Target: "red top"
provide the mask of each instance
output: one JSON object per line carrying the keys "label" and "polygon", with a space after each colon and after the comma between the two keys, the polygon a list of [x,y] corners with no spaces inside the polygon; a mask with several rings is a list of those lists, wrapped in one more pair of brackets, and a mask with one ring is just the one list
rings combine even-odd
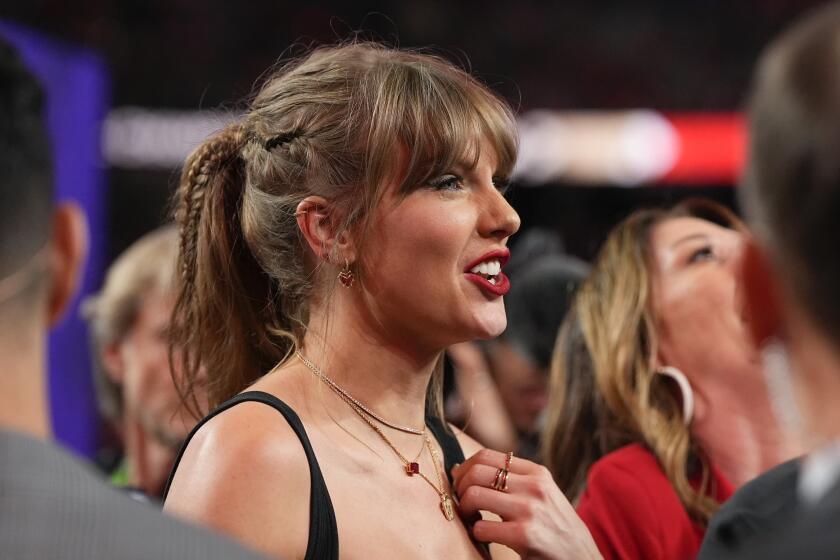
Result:
{"label": "red top", "polygon": [[[604,559],[638,560],[687,560],[695,558],[700,548],[706,529],[691,520],[654,455],[641,444],[628,445],[606,455],[594,463],[587,476],[587,485],[576,510],[589,529]],[[711,487],[715,499],[721,503],[730,497],[734,489],[713,466],[711,472]]]}

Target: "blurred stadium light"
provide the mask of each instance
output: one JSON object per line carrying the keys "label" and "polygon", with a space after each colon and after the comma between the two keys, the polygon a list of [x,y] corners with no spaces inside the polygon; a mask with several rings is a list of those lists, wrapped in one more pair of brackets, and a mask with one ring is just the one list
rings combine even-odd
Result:
{"label": "blurred stadium light", "polygon": [[[736,113],[699,113],[665,114],[650,110],[604,111],[560,111],[538,110],[526,113],[519,120],[521,146],[519,159],[514,174],[517,181],[525,186],[555,183],[633,186],[651,184],[735,184],[744,160],[746,148],[746,135],[742,116]],[[110,112],[103,125],[103,146],[105,159],[111,166],[131,169],[156,168],[176,169],[201,140],[237,118],[235,113],[216,111],[182,111],[124,107]]]}

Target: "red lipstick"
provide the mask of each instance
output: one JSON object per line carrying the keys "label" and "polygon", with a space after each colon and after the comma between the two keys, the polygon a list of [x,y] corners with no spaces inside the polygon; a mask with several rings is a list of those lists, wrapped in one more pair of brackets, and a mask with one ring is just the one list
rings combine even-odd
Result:
{"label": "red lipstick", "polygon": [[506,248],[502,248],[491,251],[473,261],[465,267],[464,272],[469,273],[472,268],[483,262],[491,260],[499,260],[502,268],[510,258],[510,250]]}
{"label": "red lipstick", "polygon": [[468,279],[484,291],[497,297],[506,295],[510,288],[510,282],[507,276],[501,270],[495,278],[495,285],[482,275],[471,272],[474,267],[486,261],[498,260],[502,268],[510,258],[510,252],[507,248],[492,250],[469,264],[464,271]]}

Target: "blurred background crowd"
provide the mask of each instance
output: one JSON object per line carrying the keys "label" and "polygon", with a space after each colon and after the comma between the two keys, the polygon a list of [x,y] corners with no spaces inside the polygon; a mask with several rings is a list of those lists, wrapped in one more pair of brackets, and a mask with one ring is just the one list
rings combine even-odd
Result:
{"label": "blurred background crowd", "polygon": [[[88,1],[71,3],[48,1],[6,3],[0,16],[97,55],[107,71],[109,112],[132,107],[157,111],[238,110],[251,92],[256,79],[280,57],[302,51],[293,47],[345,38],[360,30],[364,36],[408,47],[431,47],[457,62],[468,66],[523,114],[532,110],[583,111],[648,109],[672,113],[710,112],[710,116],[740,111],[751,69],[762,46],[794,17],[820,2],[815,0],[726,2],[702,0],[627,2],[410,2],[292,2],[259,0],[242,5],[216,0],[198,4],[188,1]],[[540,225],[560,230],[568,251],[584,259],[591,259],[609,227],[633,207],[683,195],[687,186],[731,205],[735,169],[709,178],[701,172],[680,180],[678,193],[658,180],[656,189],[621,190],[604,170],[590,181],[603,188],[595,190],[565,179],[516,190],[512,196],[525,228]],[[176,176],[177,160],[192,146],[181,146],[174,160],[118,158],[120,146],[106,146],[108,227],[105,251],[109,261],[162,218]],[[166,142],[166,133],[152,126],[153,138],[141,138],[145,144]],[[194,143],[219,125],[216,121],[190,139]],[[710,133],[709,145],[719,141]],[[171,119],[185,116],[177,111]]]}
{"label": "blurred background crowd", "polygon": [[[91,226],[91,260],[66,323],[53,334],[50,362],[53,428],[59,441],[97,463],[115,485],[130,488],[140,500],[160,498],[175,455],[195,422],[184,410],[170,373],[168,320],[175,300],[172,281],[179,240],[171,224],[172,201],[182,160],[199,141],[243,113],[258,77],[279,60],[305,51],[308,47],[356,36],[405,47],[427,48],[468,69],[506,99],[517,112],[522,151],[508,199],[522,218],[522,229],[511,241],[513,256],[506,268],[514,286],[505,300],[509,329],[496,340],[456,345],[447,352],[446,409],[450,419],[487,447],[515,450],[518,457],[548,462],[562,489],[579,495],[588,468],[601,454],[587,447],[589,436],[605,449],[633,442],[622,430],[639,431],[660,459],[676,447],[679,456],[663,466],[684,505],[696,498],[695,449],[686,447],[687,438],[698,438],[715,469],[702,468],[702,495],[721,503],[735,488],[772,466],[808,449],[778,449],[761,438],[745,468],[743,447],[729,448],[727,426],[690,424],[695,411],[677,374],[652,394],[679,395],[680,410],[662,420],[668,429],[622,424],[623,418],[603,414],[606,404],[580,396],[593,393],[600,357],[648,351],[647,341],[658,340],[677,357],[693,352],[688,381],[724,409],[728,399],[761,393],[757,358],[738,347],[706,364],[711,349],[696,342],[707,333],[715,343],[738,338],[715,322],[735,308],[709,288],[732,278],[705,278],[657,306],[657,316],[625,315],[647,329],[645,342],[619,341],[591,325],[610,321],[609,303],[627,294],[598,280],[616,275],[640,286],[669,280],[666,268],[639,270],[658,260],[663,223],[700,220],[723,249],[746,236],[735,194],[746,156],[745,94],[760,50],[798,15],[823,2],[682,0],[678,2],[452,2],[436,1],[322,2],[127,1],[20,2],[0,7],[0,35],[16,45],[46,87],[59,197],[77,198],[87,211]],[[772,415],[768,407],[737,411],[739,436],[749,440]],[[637,209],[670,207],[698,196],[710,201],[625,222],[604,245],[610,231]],[[546,418],[549,401],[576,398],[577,414]],[[584,386],[550,386],[551,368],[577,374]],[[700,500],[689,513],[705,527],[715,509]],[[557,358],[554,345],[565,318],[565,356]],[[570,318],[566,315],[586,277],[593,278]],[[596,484],[581,514],[599,509]],[[562,461],[577,449],[586,460],[573,468]],[[670,324],[697,324],[681,340]],[[691,306],[692,301],[724,302],[711,310]],[[719,371],[743,374],[735,388]],[[634,249],[620,243],[630,243],[649,260],[633,263]],[[578,434],[579,440],[564,440],[557,430]],[[558,441],[540,441],[548,422],[553,428],[547,434]],[[638,390],[617,382],[616,394]]]}
{"label": "blurred background crowd", "polygon": [[[55,81],[68,86],[88,109],[74,117],[91,130],[84,139],[97,151],[87,156],[98,165],[85,194],[92,213],[93,257],[72,321],[79,331],[83,299],[102,289],[107,267],[137,239],[168,221],[181,160],[198,141],[241,112],[259,75],[279,60],[318,44],[358,35],[406,47],[429,48],[470,69],[518,109],[523,146],[518,176],[509,198],[522,217],[523,229],[513,240],[512,278],[533,255],[555,255],[534,282],[565,307],[610,228],[636,208],[667,205],[700,194],[736,210],[734,188],[742,166],[745,137],[740,114],[752,67],[762,46],[785,25],[819,1],[698,1],[514,3],[504,2],[311,2],[305,4],[259,0],[244,6],[218,0],[207,2],[76,2],[40,1],[5,5],[0,13],[6,31],[37,49],[78,62],[79,79],[68,65]],[[68,401],[87,407],[88,414],[55,414],[57,435],[80,452],[96,458],[106,470],[120,470],[123,445],[108,405],[95,404],[103,398],[102,368],[91,365],[103,361],[77,345],[66,355],[77,361],[71,382],[53,381],[53,391],[73,385]],[[547,397],[548,341],[512,370],[534,370],[502,384],[503,406],[514,419],[498,443],[508,442],[514,431],[532,439]],[[496,371],[506,371],[505,358],[516,360],[502,340],[472,353],[461,348],[462,364],[496,362]],[[559,329],[563,312],[552,318],[513,317],[508,337],[533,338],[530,332]],[[155,287],[136,282],[128,315],[133,320]],[[466,422],[468,414],[449,369],[450,413]],[[539,159],[558,159],[570,143],[574,160],[556,172],[541,170]],[[573,139],[563,145],[541,141],[548,133],[564,134]],[[91,326],[102,323],[92,300],[86,305]],[[145,343],[163,347],[163,335],[150,330]],[[181,439],[168,435],[159,437],[172,452]],[[667,169],[692,156],[682,174]],[[110,342],[120,342],[133,326],[128,323]],[[538,153],[530,174],[527,158],[536,149]],[[536,457],[536,440],[524,446]],[[142,261],[133,265],[137,270],[154,265]],[[508,303],[509,311],[529,304]],[[544,129],[554,118],[559,128]],[[162,357],[155,367],[166,368]],[[151,484],[160,492],[162,481]]]}

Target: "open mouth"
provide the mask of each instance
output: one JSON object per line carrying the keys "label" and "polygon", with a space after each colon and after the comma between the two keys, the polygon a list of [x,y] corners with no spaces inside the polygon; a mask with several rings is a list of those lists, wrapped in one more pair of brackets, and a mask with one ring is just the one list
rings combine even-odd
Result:
{"label": "open mouth", "polygon": [[505,295],[508,291],[510,287],[510,283],[506,275],[502,272],[502,268],[509,258],[510,254],[507,249],[497,249],[486,254],[469,265],[464,271],[470,280],[492,296],[498,296]]}
{"label": "open mouth", "polygon": [[496,285],[500,282],[501,264],[500,260],[490,260],[480,263],[468,271],[471,273],[481,276],[491,284]]}

